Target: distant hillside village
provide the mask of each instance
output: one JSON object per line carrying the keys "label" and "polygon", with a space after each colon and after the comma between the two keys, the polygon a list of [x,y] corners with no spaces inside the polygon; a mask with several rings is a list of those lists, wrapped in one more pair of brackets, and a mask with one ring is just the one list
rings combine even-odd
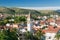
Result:
{"label": "distant hillside village", "polygon": [[[18,32],[17,33],[18,33],[18,40],[60,40],[60,14],[59,14],[60,12],[59,11],[48,12],[48,13],[41,13],[40,11],[36,11],[36,10],[27,10],[27,9],[25,10],[25,9],[21,9],[21,12],[20,9],[10,8],[10,9],[9,8],[2,8],[0,9],[0,29],[3,29],[6,30],[6,29],[11,29],[12,30],[13,28],[16,28]],[[12,11],[11,9],[13,9]],[[10,14],[10,13],[12,13]],[[25,13],[27,13],[25,14]],[[8,10],[9,9],[9,10]],[[15,11],[14,10],[15,10]],[[25,11],[24,10],[25,10]],[[25,12],[25,13],[24,13]],[[14,13],[15,13],[15,14]],[[27,34],[26,33],[27,33]],[[26,34],[26,35],[25,35]]]}

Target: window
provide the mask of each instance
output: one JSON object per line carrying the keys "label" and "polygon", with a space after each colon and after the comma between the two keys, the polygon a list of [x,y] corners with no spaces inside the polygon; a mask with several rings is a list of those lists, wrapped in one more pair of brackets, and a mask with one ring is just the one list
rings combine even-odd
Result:
{"label": "window", "polygon": [[22,36],[22,34],[19,34],[19,36]]}
{"label": "window", "polygon": [[19,39],[22,40],[22,38]]}
{"label": "window", "polygon": [[51,37],[48,38],[51,39]]}

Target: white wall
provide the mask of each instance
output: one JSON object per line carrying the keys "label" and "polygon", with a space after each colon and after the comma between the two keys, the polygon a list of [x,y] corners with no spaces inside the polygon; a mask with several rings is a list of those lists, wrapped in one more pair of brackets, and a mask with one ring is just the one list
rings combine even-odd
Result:
{"label": "white wall", "polygon": [[[54,38],[56,34],[57,33],[46,33],[45,36],[46,37],[45,40],[50,40],[54,40]],[[50,39],[49,38],[50,36]]]}

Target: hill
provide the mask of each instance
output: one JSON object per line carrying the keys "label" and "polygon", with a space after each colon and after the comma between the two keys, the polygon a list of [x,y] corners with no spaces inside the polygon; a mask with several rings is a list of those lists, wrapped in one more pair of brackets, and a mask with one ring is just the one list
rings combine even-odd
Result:
{"label": "hill", "polygon": [[14,16],[14,14],[18,15],[25,14],[29,14],[30,11],[31,15],[40,16],[41,15],[45,15],[56,14],[60,15],[60,11],[59,13],[58,10],[33,10],[20,8],[10,8],[4,7],[0,7],[0,13],[7,14],[13,14]]}

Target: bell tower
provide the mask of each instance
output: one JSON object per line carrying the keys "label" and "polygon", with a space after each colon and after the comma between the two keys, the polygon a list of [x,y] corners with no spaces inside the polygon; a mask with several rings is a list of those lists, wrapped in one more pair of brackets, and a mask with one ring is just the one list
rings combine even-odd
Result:
{"label": "bell tower", "polygon": [[30,11],[29,14],[27,16],[27,31],[31,31],[31,22],[30,15]]}

